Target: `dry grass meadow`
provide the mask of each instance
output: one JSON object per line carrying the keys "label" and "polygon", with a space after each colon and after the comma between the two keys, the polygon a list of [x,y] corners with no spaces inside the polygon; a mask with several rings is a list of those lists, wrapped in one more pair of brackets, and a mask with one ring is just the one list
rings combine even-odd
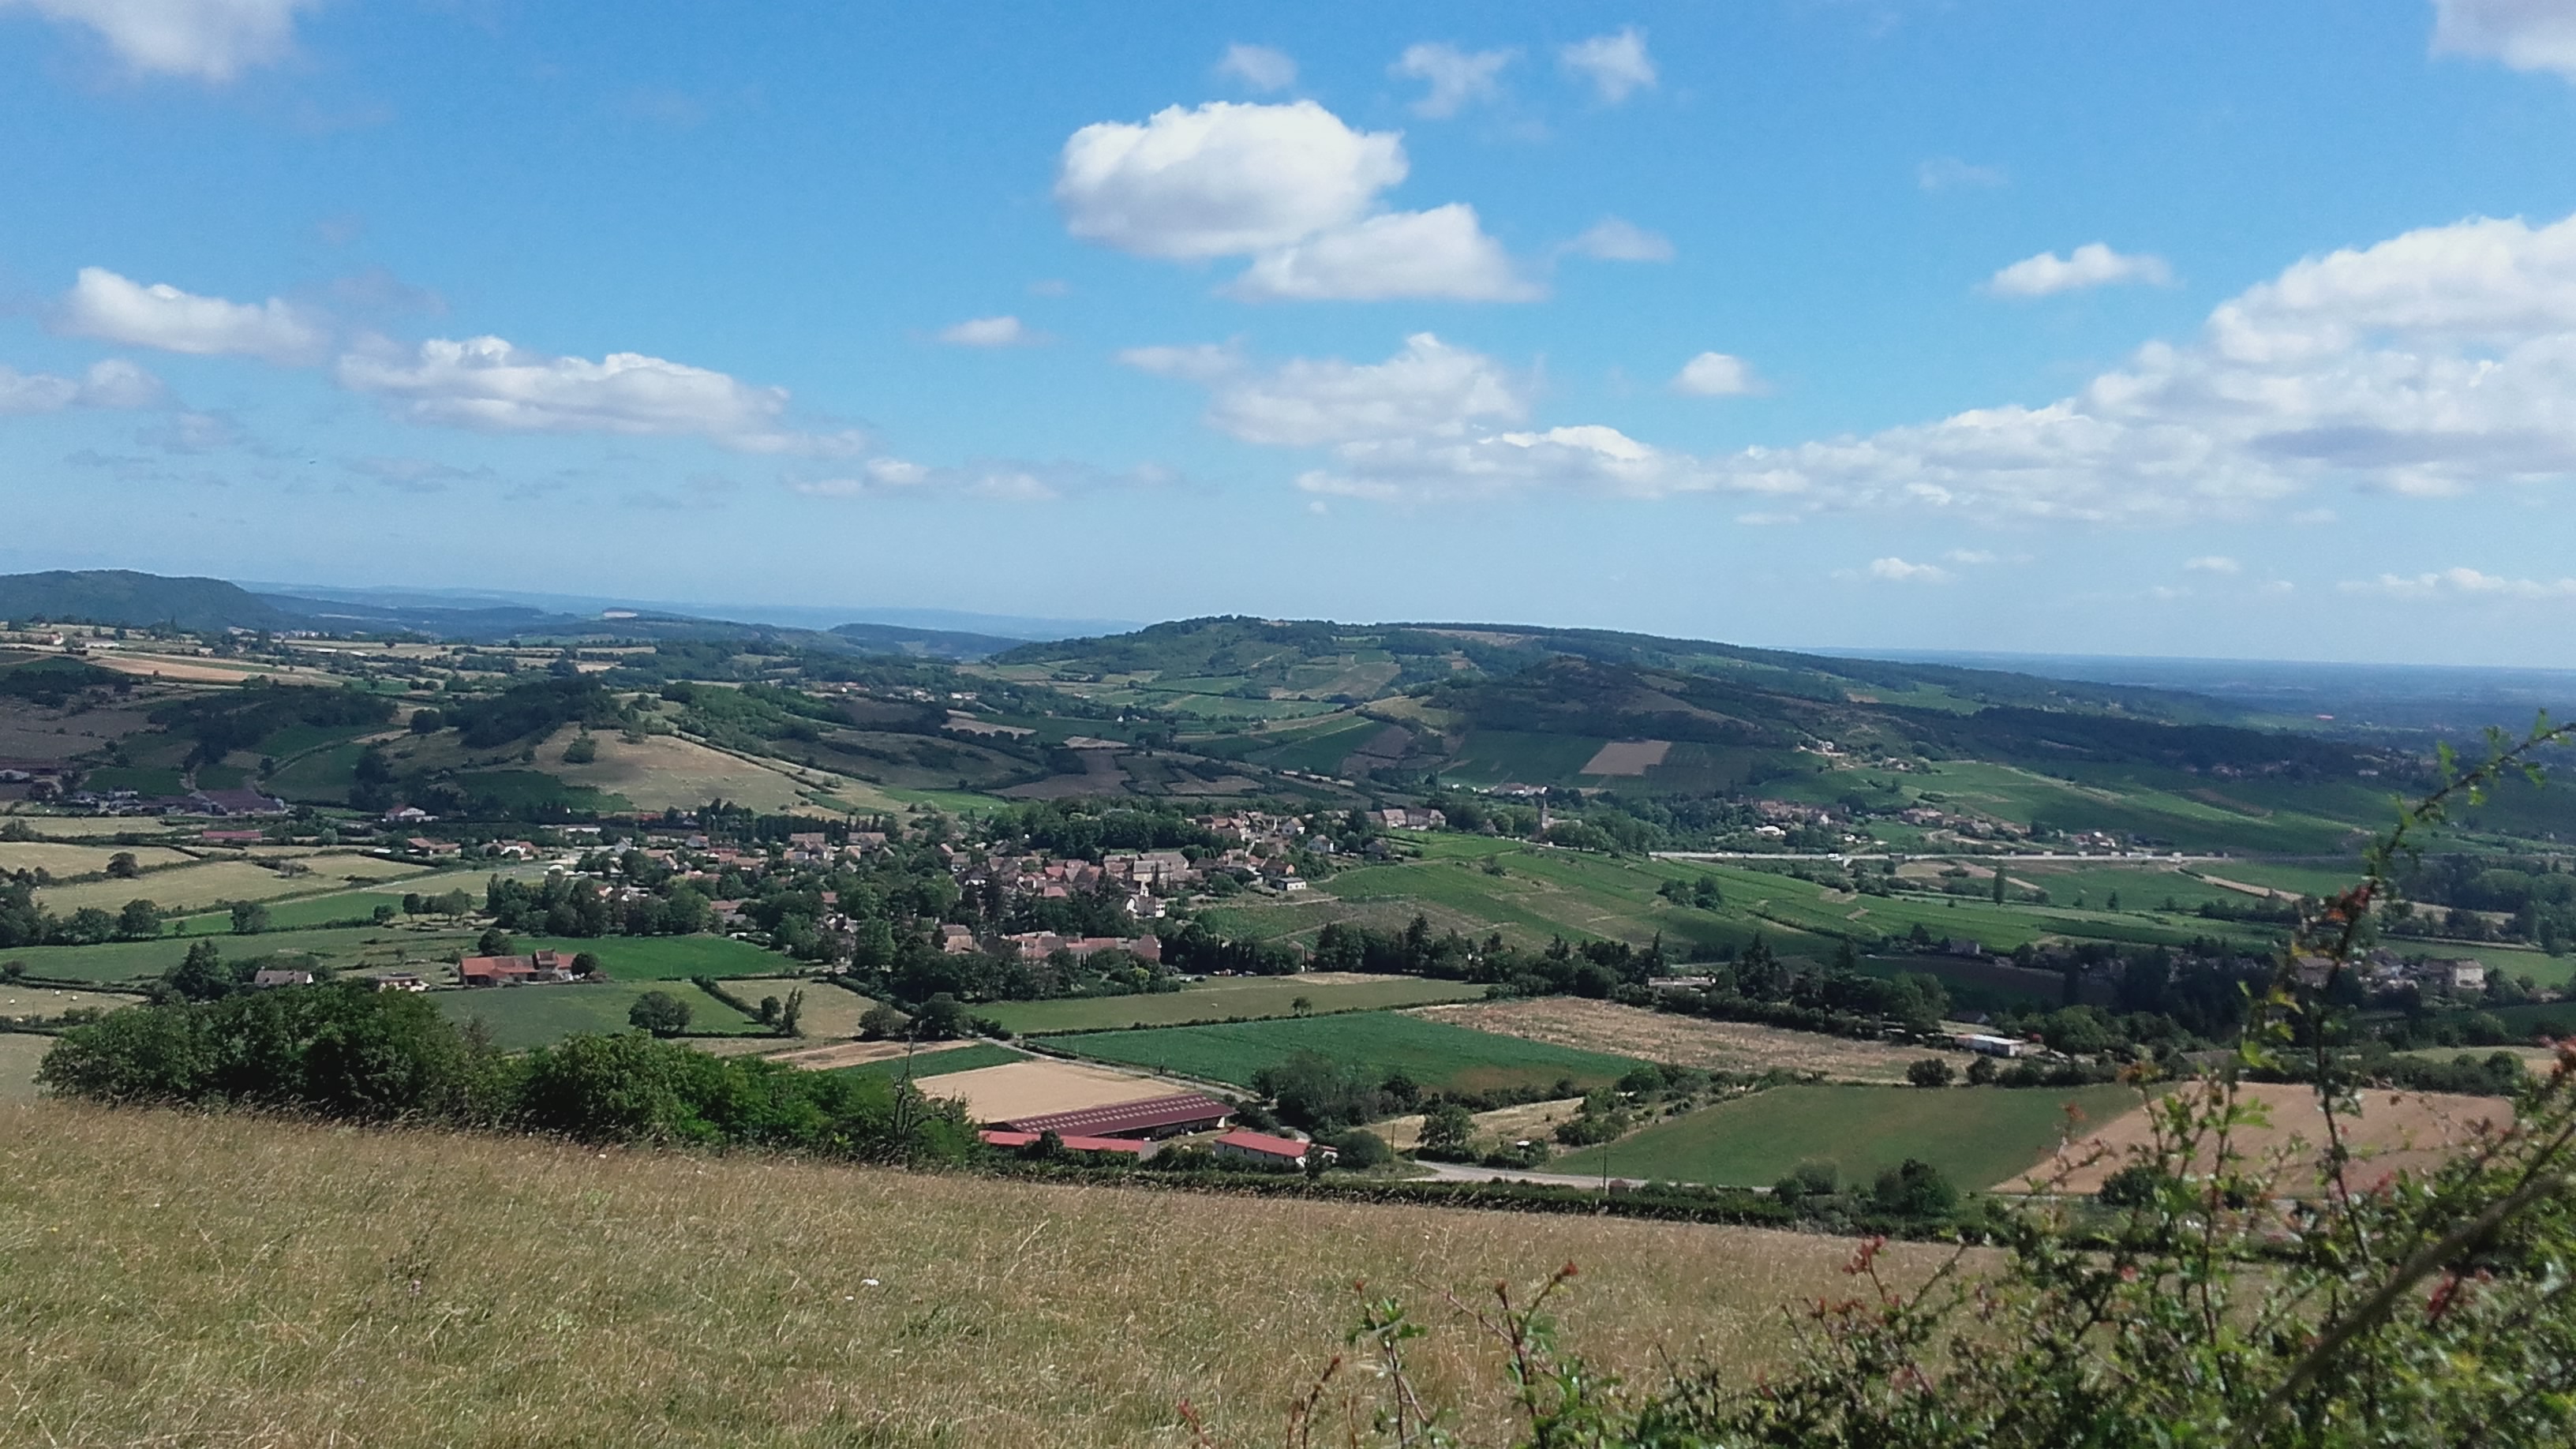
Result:
{"label": "dry grass meadow", "polygon": [[[2484,1121],[2501,1127],[2513,1120],[2513,1106],[2503,1098],[2396,1092],[2375,1088],[2361,1093],[2361,1113],[2357,1118],[2338,1116],[2338,1128],[2348,1146],[2369,1158],[2352,1173],[2355,1183],[2368,1184],[2398,1170],[2428,1172],[2469,1142],[2475,1125]],[[2246,1083],[2240,1092],[2264,1108],[2269,1123],[2236,1133],[2237,1148],[2256,1160],[2320,1161],[2327,1128],[2312,1086]],[[2063,1157],[2074,1166],[2061,1190],[2082,1193],[2097,1192],[2107,1176],[2134,1161],[2130,1150],[2152,1142],[2152,1123],[2143,1105],[2069,1145]],[[2044,1186],[2056,1178],[2057,1167],[2040,1169],[2024,1184],[2004,1184],[2002,1190]],[[2197,1171],[2207,1168],[2206,1154],[2194,1161]]]}
{"label": "dry grass meadow", "polygon": [[12,1032],[0,1034],[0,1102],[30,1100],[36,1095],[34,1076],[40,1062],[53,1043],[52,1036]]}
{"label": "dry grass meadow", "polygon": [[102,845],[98,846],[39,842],[0,842],[0,870],[19,871],[44,870],[57,879],[105,872],[114,856],[120,853],[134,854],[138,866],[145,868],[180,865],[193,858],[167,847]]}
{"label": "dry grass meadow", "polygon": [[1873,1083],[1902,1082],[1906,1065],[1926,1055],[1922,1049],[1843,1039],[1752,1024],[1712,1021],[1573,997],[1554,997],[1417,1008],[1414,1014],[1472,1029],[1666,1064],[1751,1074],[1773,1069],[1823,1073],[1828,1080]]}
{"label": "dry grass meadow", "polygon": [[[1285,1412],[1354,1318],[1353,1280],[1411,1299],[1438,1328],[1417,1357],[1435,1394],[1494,1385],[1500,1362],[1440,1300],[1504,1276],[1527,1281],[1570,1259],[1583,1269],[1562,1315],[1572,1339],[1604,1366],[1653,1384],[1664,1353],[1752,1370],[1782,1352],[1781,1301],[1842,1293],[1849,1242],[1760,1231],[1432,1209],[1242,1199],[565,1146],[523,1139],[388,1132],[44,1103],[0,1105],[0,1443],[55,1445],[1180,1445],[1177,1403],[1190,1400],[1225,1444],[1277,1443]],[[1897,1248],[1900,1267],[1926,1268],[1941,1250]]]}

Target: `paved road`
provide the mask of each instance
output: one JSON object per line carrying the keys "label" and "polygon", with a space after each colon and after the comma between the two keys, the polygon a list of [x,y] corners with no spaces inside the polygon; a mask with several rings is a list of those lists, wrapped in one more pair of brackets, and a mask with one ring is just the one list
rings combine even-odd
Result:
{"label": "paved road", "polygon": [[[1417,1161],[1415,1165],[1437,1180],[1448,1181],[1483,1182],[1497,1180],[1583,1188],[1600,1189],[1605,1181],[1601,1176],[1491,1168],[1480,1165]],[[1643,1180],[1618,1177],[1611,1177],[1609,1183],[1631,1188],[1643,1185]]]}

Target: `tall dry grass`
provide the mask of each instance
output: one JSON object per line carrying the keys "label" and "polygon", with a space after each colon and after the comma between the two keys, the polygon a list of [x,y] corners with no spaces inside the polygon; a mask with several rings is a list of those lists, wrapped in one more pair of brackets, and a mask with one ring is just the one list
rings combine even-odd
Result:
{"label": "tall dry grass", "polygon": [[[1141,1445],[1185,1443],[1174,1406],[1189,1398],[1228,1443],[1275,1443],[1289,1402],[1338,1344],[1362,1277],[1450,1320],[1438,1294],[1577,1262],[1585,1270],[1563,1318],[1596,1359],[1651,1381],[1662,1353],[1755,1366],[1780,1352],[1781,1301],[1843,1291],[1844,1241],[1747,1230],[1416,1208],[1225,1199],[736,1158],[586,1149],[519,1139],[357,1129],[41,1102],[0,1104],[0,1442],[53,1445]],[[1440,1332],[1423,1352],[1427,1384],[1441,1393],[1490,1387],[1497,1361],[1469,1332]]]}

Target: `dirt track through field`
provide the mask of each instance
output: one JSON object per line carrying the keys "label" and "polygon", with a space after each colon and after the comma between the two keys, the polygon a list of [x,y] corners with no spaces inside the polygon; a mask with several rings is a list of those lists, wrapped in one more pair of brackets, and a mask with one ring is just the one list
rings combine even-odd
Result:
{"label": "dirt track through field", "polygon": [[[2427,1171],[2472,1142],[2479,1122],[2503,1126],[2513,1119],[2512,1105],[2503,1098],[2393,1092],[2379,1089],[2362,1092],[2359,1118],[2338,1117],[2337,1126],[2347,1144],[2369,1158],[2350,1169],[2348,1179],[2356,1188],[2367,1188],[2395,1171]],[[2079,1130],[2061,1156],[2072,1168],[2059,1188],[2047,1186],[2060,1167],[2044,1167],[2003,1185],[2004,1190],[2054,1190],[2078,1193],[2097,1192],[2108,1176],[2133,1162],[2132,1151],[2153,1141],[2148,1109],[2142,1106],[2092,1131]],[[2328,1134],[2313,1088],[2295,1084],[2244,1084],[2242,1094],[2266,1107],[2270,1125],[2238,1129],[2236,1146],[2256,1163],[2286,1152],[2294,1160],[2315,1164]],[[2283,1188],[2295,1196],[2315,1191],[2317,1179],[2293,1166]],[[2207,1170],[2206,1153],[2194,1162],[2193,1171]]]}
{"label": "dirt track through field", "polygon": [[1740,1023],[1717,1022],[1579,998],[1563,997],[1416,1008],[1415,1014],[1473,1029],[1576,1048],[1707,1070],[1753,1073],[1776,1069],[1823,1073],[1829,1080],[1878,1083],[1902,1081],[1906,1065],[1926,1054],[1922,1050]]}

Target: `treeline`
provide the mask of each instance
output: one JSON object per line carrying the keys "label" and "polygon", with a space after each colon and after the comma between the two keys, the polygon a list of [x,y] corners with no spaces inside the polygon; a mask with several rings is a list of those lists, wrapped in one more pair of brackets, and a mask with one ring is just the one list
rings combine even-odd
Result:
{"label": "treeline", "polygon": [[38,1081],[58,1094],[114,1104],[222,1105],[293,1112],[356,1122],[422,1124],[552,1133],[587,1142],[677,1143],[764,1148],[859,1160],[957,1162],[975,1157],[981,1145],[960,1106],[926,1101],[911,1087],[880,1076],[805,1071],[749,1057],[720,1057],[638,1035],[577,1037],[518,1056],[504,1056],[470,1040],[427,998],[349,983],[236,995],[205,1003],[130,1008],[64,1032],[39,1067]]}
{"label": "treeline", "polygon": [[1076,858],[1098,863],[1105,852],[1180,849],[1216,850],[1221,843],[1211,830],[1194,822],[1182,808],[1163,805],[1141,806],[1092,800],[1033,802],[995,812],[986,821],[987,838],[998,848],[1044,851],[1061,858]]}
{"label": "treeline", "polygon": [[1347,923],[1331,923],[1321,929],[1309,965],[1316,970],[1418,976],[1499,985],[1512,995],[1572,994],[1605,999],[1623,986],[1640,986],[1668,969],[1660,938],[1643,949],[1622,941],[1600,940],[1574,946],[1560,937],[1535,952],[1510,945],[1494,932],[1479,944],[1452,929],[1435,937],[1425,916],[1417,915],[1402,932],[1389,933]]}

